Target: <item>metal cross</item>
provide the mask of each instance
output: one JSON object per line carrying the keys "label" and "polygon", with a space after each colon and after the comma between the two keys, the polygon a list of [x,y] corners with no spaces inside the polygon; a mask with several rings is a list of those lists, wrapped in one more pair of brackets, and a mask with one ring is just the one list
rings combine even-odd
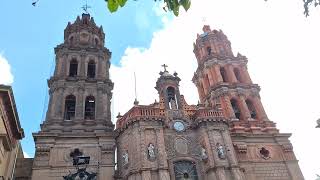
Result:
{"label": "metal cross", "polygon": [[164,65],[160,65],[164,68],[164,72],[166,72],[166,70],[167,72],[166,67],[169,67],[165,64],[162,64]]}
{"label": "metal cross", "polygon": [[90,5],[89,7],[86,0],[86,4],[82,6],[82,8],[85,12],[86,13],[88,14],[88,9],[92,7]]}

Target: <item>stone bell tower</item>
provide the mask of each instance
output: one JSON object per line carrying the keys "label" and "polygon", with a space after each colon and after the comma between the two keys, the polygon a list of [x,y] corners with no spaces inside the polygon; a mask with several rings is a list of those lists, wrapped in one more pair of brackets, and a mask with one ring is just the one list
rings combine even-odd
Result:
{"label": "stone bell tower", "polygon": [[280,133],[276,127],[275,123],[269,120],[261,102],[259,93],[260,87],[252,82],[247,69],[247,58],[239,53],[235,57],[232,51],[230,42],[225,34],[220,30],[211,30],[209,25],[203,26],[203,33],[197,36],[196,42],[194,44],[194,52],[198,62],[198,67],[194,75],[193,80],[197,87],[201,103],[206,107],[213,108],[218,106],[222,109],[225,119],[227,117],[232,141],[237,153],[239,164],[246,176],[246,179],[288,179],[301,180],[303,177],[293,151],[292,145],[288,138],[292,135],[287,133]]}
{"label": "stone bell tower", "polygon": [[82,14],[82,17],[78,17],[74,23],[69,22],[64,32],[64,42],[55,48],[56,59],[54,75],[48,81],[50,99],[45,121],[41,125],[41,130],[33,135],[35,141],[36,151],[33,166],[32,179],[62,179],[62,177],[77,171],[73,165],[73,158],[75,154],[91,158],[87,165],[87,171],[97,174],[98,179],[110,180],[113,178],[115,161],[114,160],[115,141],[113,133],[114,126],[111,121],[110,106],[110,102],[112,95],[113,84],[109,77],[109,72],[111,52],[104,47],[105,35],[101,26],[99,27],[95,24],[94,19],[88,14]]}

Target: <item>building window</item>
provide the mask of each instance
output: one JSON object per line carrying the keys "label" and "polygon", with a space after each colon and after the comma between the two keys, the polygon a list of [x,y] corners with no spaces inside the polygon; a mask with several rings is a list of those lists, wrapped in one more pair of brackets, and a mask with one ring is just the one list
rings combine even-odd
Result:
{"label": "building window", "polygon": [[250,113],[250,115],[252,119],[256,119],[257,117],[256,111],[254,106],[252,102],[250,100],[246,100],[246,102],[248,109]]}
{"label": "building window", "polygon": [[235,117],[238,119],[240,119],[241,113],[240,114],[240,109],[239,108],[236,100],[234,99],[231,100],[231,105],[234,112]]}
{"label": "building window", "polygon": [[175,180],[198,180],[198,177],[195,163],[190,161],[178,161],[174,163],[174,166]]}
{"label": "building window", "polygon": [[72,120],[75,116],[75,111],[76,101],[76,97],[73,95],[68,95],[65,100],[65,108],[64,119],[67,120]]}
{"label": "building window", "polygon": [[169,104],[169,108],[172,109],[177,109],[177,103],[176,99],[175,90],[173,87],[168,87],[167,90],[167,95]]}
{"label": "building window", "polygon": [[94,61],[90,61],[88,64],[87,73],[87,77],[90,78],[95,78],[96,70],[96,65]]}
{"label": "building window", "polygon": [[88,96],[87,98],[86,96],[85,107],[85,119],[95,119],[95,98],[92,96]]}
{"label": "building window", "polygon": [[78,64],[77,60],[73,59],[70,63],[69,71],[69,75],[70,77],[74,77],[77,76]]}
{"label": "building window", "polygon": [[236,78],[238,82],[242,82],[239,69],[238,68],[234,68],[234,73]]}
{"label": "building window", "polygon": [[227,82],[227,78],[225,69],[223,68],[225,67],[220,67],[220,72],[223,82]]}

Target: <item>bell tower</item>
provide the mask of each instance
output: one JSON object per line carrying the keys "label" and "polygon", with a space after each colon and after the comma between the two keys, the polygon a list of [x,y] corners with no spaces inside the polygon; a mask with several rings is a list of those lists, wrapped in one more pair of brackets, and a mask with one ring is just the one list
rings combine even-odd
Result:
{"label": "bell tower", "polygon": [[69,22],[64,32],[64,42],[55,48],[56,57],[54,74],[48,81],[50,99],[45,121],[41,125],[41,130],[33,135],[35,142],[36,149],[33,167],[32,179],[60,179],[77,169],[74,166],[75,158],[75,153],[87,158],[87,172],[97,173],[98,179],[112,179],[114,172],[114,155],[115,141],[113,133],[114,126],[111,120],[111,116],[110,107],[112,94],[113,84],[109,77],[109,72],[111,52],[104,47],[105,35],[101,26],[99,28],[95,23],[93,18],[88,14],[82,14],[82,18],[78,16],[74,23]]}
{"label": "bell tower", "polygon": [[[304,179],[293,151],[292,145],[289,140],[291,134],[285,133],[280,133],[274,122],[270,121],[262,105],[259,93],[260,87],[252,82],[247,69],[247,58],[239,53],[235,57],[232,51],[230,42],[225,34],[220,30],[211,30],[210,26],[204,25],[202,34],[198,34],[194,46],[194,53],[197,59],[198,65],[197,69],[192,79],[197,87],[201,104],[208,108],[220,107],[228,123],[231,139],[241,168],[245,174],[247,179],[273,179],[273,176],[277,176],[277,179]],[[280,174],[275,173],[280,169],[286,173]],[[258,169],[265,169],[264,174]]]}
{"label": "bell tower", "polygon": [[194,44],[194,52],[198,62],[198,67],[193,77],[193,81],[197,87],[200,99],[200,102],[209,106],[214,106],[218,103],[221,103],[222,108],[224,111],[225,116],[234,121],[239,121],[246,122],[255,121],[266,122],[268,119],[261,102],[259,94],[260,88],[257,84],[252,83],[251,79],[247,70],[247,58],[239,53],[234,57],[231,47],[231,44],[226,35],[222,31],[212,30],[207,24],[203,28],[203,34],[197,36],[196,42]]}

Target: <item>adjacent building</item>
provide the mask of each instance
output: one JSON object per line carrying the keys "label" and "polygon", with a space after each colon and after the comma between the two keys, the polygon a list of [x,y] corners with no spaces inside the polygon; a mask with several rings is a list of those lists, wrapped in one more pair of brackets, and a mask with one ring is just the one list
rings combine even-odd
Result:
{"label": "adjacent building", "polygon": [[0,180],[6,180],[13,179],[15,171],[16,163],[18,158],[23,158],[23,153],[21,148],[20,141],[24,136],[24,132],[20,125],[19,118],[17,111],[12,89],[10,86],[0,85]]}

